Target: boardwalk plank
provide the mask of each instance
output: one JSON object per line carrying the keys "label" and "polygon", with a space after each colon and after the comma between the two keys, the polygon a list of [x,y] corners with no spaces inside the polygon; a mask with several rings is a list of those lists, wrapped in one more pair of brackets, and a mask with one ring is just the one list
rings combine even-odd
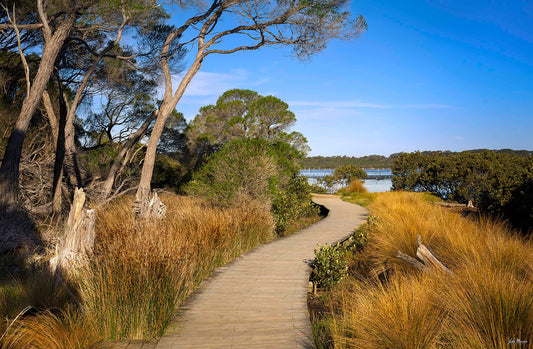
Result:
{"label": "boardwalk plank", "polygon": [[182,306],[163,337],[159,341],[155,349],[197,348],[314,348],[310,323],[306,305],[308,280],[310,270],[309,263],[314,256],[314,250],[318,244],[333,243],[343,239],[350,235],[354,228],[362,223],[367,215],[366,209],[347,203],[334,196],[321,195],[314,197],[315,201],[327,207],[331,211],[327,218],[316,224],[292,235],[260,246],[214,272],[210,278],[204,282],[186,304]]}

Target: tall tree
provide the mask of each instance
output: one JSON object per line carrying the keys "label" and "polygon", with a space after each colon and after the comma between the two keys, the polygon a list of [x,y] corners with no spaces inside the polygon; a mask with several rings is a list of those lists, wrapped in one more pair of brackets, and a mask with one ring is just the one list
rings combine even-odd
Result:
{"label": "tall tree", "polygon": [[[70,89],[74,92],[71,100],[65,101],[66,119],[59,127],[54,187],[60,181],[64,158],[70,159],[70,163],[75,163],[74,124],[76,113],[90,79],[104,58],[113,56],[118,59],[128,60],[132,58],[116,50],[125,29],[136,27],[145,27],[154,20],[158,21],[166,15],[156,0],[105,0],[67,2],[60,0],[51,0],[46,2],[36,0],[36,4],[29,5],[25,2],[20,4],[28,7],[26,16],[20,24],[16,17],[16,1],[11,8],[5,5],[0,28],[15,33],[18,51],[24,62],[21,31],[40,30],[42,34],[41,48],[36,50],[40,55],[40,65],[35,73],[29,71],[29,64],[24,64],[26,78],[27,92],[17,122],[8,142],[0,170],[0,205],[4,207],[13,207],[17,201],[19,169],[21,150],[30,121],[40,102],[54,68],[58,68],[58,58],[67,56],[67,50],[83,48],[89,55],[89,63],[80,71],[81,81],[70,81]],[[80,184],[80,175],[76,171],[76,184]],[[64,135],[64,140],[60,139],[59,135]]]}
{"label": "tall tree", "polygon": [[[179,27],[167,36],[161,55],[161,67],[164,73],[165,89],[163,100],[159,108],[155,111],[156,119],[148,144],[139,185],[136,196],[136,200],[141,216],[145,216],[148,211],[148,204],[150,192],[150,184],[154,166],[157,146],[167,120],[183,95],[187,87],[195,75],[200,69],[206,57],[213,54],[230,54],[240,51],[255,50],[265,46],[282,45],[291,46],[296,57],[306,58],[325,48],[328,41],[335,38],[353,38],[366,29],[366,22],[362,16],[354,18],[345,9],[346,0],[310,0],[274,1],[213,0],[209,7],[196,6],[197,13],[188,19]],[[196,47],[191,64],[175,90],[174,88],[171,72],[167,63],[172,54],[171,45],[178,40],[183,40],[181,44]],[[228,40],[231,38],[239,38],[239,40]]]}
{"label": "tall tree", "polygon": [[43,37],[43,44],[40,64],[34,78],[31,82],[28,63],[24,63],[26,78],[26,95],[17,121],[8,141],[0,169],[0,208],[9,209],[17,204],[19,168],[23,143],[32,117],[36,110],[51,75],[56,58],[80,14],[81,5],[77,3],[62,9],[63,11],[54,14],[54,26],[50,23],[47,11],[43,6],[42,0],[37,0],[37,10],[39,17],[39,22],[31,25],[18,26],[15,14],[15,4],[10,17],[9,8],[5,8],[7,15],[8,23],[3,23],[0,27],[15,31],[18,44],[18,50],[23,62],[25,62],[24,54],[22,50],[19,28],[32,29],[41,28]]}
{"label": "tall tree", "polygon": [[288,108],[288,104],[273,96],[267,96],[259,99],[251,105],[249,113],[253,115],[257,125],[256,130],[256,138],[264,138],[270,141],[278,138],[282,132],[294,124],[296,120],[295,115]]}
{"label": "tall tree", "polygon": [[292,145],[305,153],[307,140],[298,132],[287,133],[288,129],[293,125],[296,120],[295,116],[288,108],[288,104],[273,96],[261,96],[255,91],[239,89],[233,89],[223,93],[217,100],[216,105],[209,105],[201,108],[198,115],[191,122],[187,131],[189,142],[195,153],[208,155],[233,139],[252,138],[261,138],[271,142],[283,141]]}

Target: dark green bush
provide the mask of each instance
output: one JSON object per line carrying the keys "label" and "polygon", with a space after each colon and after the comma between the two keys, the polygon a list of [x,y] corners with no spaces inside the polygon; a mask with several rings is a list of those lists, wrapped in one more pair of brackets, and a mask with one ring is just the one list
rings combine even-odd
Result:
{"label": "dark green bush", "polygon": [[230,141],[208,159],[206,163],[195,173],[186,187],[186,191],[190,194],[201,196],[224,205],[238,204],[244,201],[255,201],[272,212],[276,220],[276,230],[280,234],[296,219],[316,213],[316,209],[310,200],[310,189],[305,179],[299,176],[299,163],[303,155],[288,143],[278,142],[273,144],[263,139],[257,139],[247,138]]}
{"label": "dark green bush", "polygon": [[513,225],[527,231],[533,222],[533,195],[532,191],[533,175],[533,157],[507,153],[500,153],[492,151],[448,153],[439,152],[427,153],[418,152],[402,154],[395,160],[393,168],[393,189],[410,190],[420,192],[431,192],[442,198],[466,204],[470,200],[483,212],[503,216],[511,221]]}
{"label": "dark green bush", "polygon": [[186,170],[184,168],[180,163],[165,155],[158,154],[156,158],[152,180],[152,186],[155,188],[163,188],[172,189],[178,192],[183,183],[186,174]]}

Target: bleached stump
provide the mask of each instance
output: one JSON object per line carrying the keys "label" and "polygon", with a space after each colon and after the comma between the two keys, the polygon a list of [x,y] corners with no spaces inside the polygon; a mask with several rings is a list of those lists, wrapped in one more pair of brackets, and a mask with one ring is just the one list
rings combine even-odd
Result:
{"label": "bleached stump", "polygon": [[85,263],[92,254],[94,245],[95,233],[95,210],[84,210],[85,199],[86,199],[83,189],[76,188],[73,201],[65,227],[64,238],[60,244],[56,247],[56,256],[50,261],[51,267],[54,272],[58,269],[66,271]]}
{"label": "bleached stump", "polygon": [[144,202],[141,200],[136,200],[133,204],[133,211],[138,217],[145,218],[160,218],[165,216],[166,212],[166,206],[161,201],[157,193],[155,191],[153,195],[149,202]]}

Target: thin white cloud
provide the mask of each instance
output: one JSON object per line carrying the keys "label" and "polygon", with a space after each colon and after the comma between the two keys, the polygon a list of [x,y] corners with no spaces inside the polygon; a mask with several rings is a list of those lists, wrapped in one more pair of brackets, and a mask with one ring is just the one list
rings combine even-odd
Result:
{"label": "thin white cloud", "polygon": [[347,101],[333,101],[329,102],[313,101],[288,101],[289,106],[302,107],[330,108],[339,109],[355,109],[359,108],[382,109],[455,109],[456,107],[450,105],[438,104],[416,104],[396,105],[392,105],[372,103],[363,102]]}
{"label": "thin white cloud", "polygon": [[362,115],[361,111],[356,110],[347,108],[340,108],[322,107],[310,108],[306,107],[301,109],[297,108],[291,109],[296,115],[297,121],[328,123],[333,119],[342,120],[340,119],[348,120]]}
{"label": "thin white cloud", "polygon": [[357,102],[349,101],[334,101],[330,102],[312,101],[288,101],[289,106],[306,107],[329,108],[336,108],[334,109],[340,108],[344,109],[361,108],[372,108],[387,109],[388,106],[378,104]]}
{"label": "thin white cloud", "polygon": [[[247,81],[248,75],[246,71],[242,70],[235,70],[229,73],[198,72],[195,76],[186,90],[184,96],[192,97],[220,95],[227,90],[240,86]],[[178,85],[181,77],[176,75],[173,79],[173,84]]]}

